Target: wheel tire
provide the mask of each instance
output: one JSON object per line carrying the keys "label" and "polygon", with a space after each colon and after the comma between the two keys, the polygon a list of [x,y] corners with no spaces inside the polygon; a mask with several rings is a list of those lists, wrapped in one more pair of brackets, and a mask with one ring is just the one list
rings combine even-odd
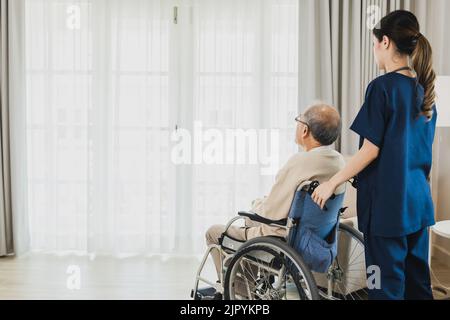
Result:
{"label": "wheel tire", "polygon": [[[270,247],[272,246],[276,247],[290,255],[300,268],[309,287],[311,298],[313,300],[320,300],[319,292],[311,270],[307,267],[303,260],[295,250],[279,239],[267,237],[257,238],[248,241],[238,250],[232,259],[227,269],[224,286],[224,300],[230,300],[230,290],[231,284],[230,282],[231,272],[235,264],[240,258],[242,256],[253,250],[259,250],[268,251],[264,249],[275,251]],[[294,281],[298,281],[298,279],[294,279]]]}
{"label": "wheel tire", "polygon": [[352,236],[356,238],[361,242],[364,244],[364,238],[362,234],[357,230],[356,229],[342,223],[340,223],[339,228],[339,229],[347,232],[351,234],[352,234]]}

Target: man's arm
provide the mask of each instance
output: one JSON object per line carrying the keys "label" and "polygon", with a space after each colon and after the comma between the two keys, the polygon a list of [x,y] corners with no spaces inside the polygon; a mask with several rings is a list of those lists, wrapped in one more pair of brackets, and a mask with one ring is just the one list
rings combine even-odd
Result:
{"label": "man's arm", "polygon": [[[286,218],[289,213],[289,210],[297,187],[302,180],[301,171],[303,170],[298,170],[299,167],[303,167],[302,164],[304,155],[300,154],[297,154],[288,161],[280,170],[277,175],[274,183],[268,196],[263,199],[260,199],[254,202],[251,211],[270,220],[281,220]],[[292,172],[294,168],[297,168],[294,175]]]}

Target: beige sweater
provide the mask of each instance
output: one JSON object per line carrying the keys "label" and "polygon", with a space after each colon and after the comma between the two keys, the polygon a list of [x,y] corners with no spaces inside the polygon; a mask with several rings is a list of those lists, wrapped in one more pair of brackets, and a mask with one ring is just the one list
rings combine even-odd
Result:
{"label": "beige sweater", "polygon": [[[299,185],[307,181],[318,181],[321,183],[328,181],[345,166],[345,161],[342,155],[329,147],[320,147],[307,152],[302,152],[294,155],[278,173],[274,184],[268,196],[263,199],[258,199],[254,201],[251,211],[252,212],[269,219],[278,221],[287,218],[295,192]],[[250,239],[263,236],[285,236],[285,230],[283,229],[255,223],[247,220],[247,238]],[[345,191],[345,185],[341,185],[335,193],[340,194]]]}

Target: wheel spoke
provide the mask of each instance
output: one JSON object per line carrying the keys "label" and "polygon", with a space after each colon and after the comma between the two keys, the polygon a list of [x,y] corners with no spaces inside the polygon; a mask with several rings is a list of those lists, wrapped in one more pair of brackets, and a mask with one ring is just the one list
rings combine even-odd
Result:
{"label": "wheel spoke", "polygon": [[[338,299],[349,300],[347,299],[359,300],[368,299],[364,289],[366,281],[365,261],[358,261],[364,253],[364,246],[362,238],[357,231],[346,227],[340,227],[339,234],[340,243],[347,243],[346,247],[340,248],[343,250],[348,250],[349,254],[346,260],[350,262],[342,264],[348,268],[340,268],[338,258],[340,255],[335,259],[333,267],[329,271],[329,276],[331,277],[328,283],[332,292],[329,292],[328,287],[323,290],[327,297],[332,296],[332,299]],[[349,291],[353,288],[360,289],[356,291]]]}
{"label": "wheel spoke", "polygon": [[[310,294],[310,287],[314,282],[309,283],[306,281],[299,281],[304,279],[303,273],[310,271],[299,269],[298,264],[293,258],[280,249],[274,250],[267,247],[254,245],[243,249],[233,258],[228,268],[225,285],[230,289],[229,296],[233,300],[240,296],[245,299],[247,298],[239,292],[241,285],[245,284],[248,298],[285,300],[296,299],[308,299],[306,292]],[[263,259],[255,259],[255,256],[260,257],[263,255]],[[309,281],[314,281],[312,274]]]}

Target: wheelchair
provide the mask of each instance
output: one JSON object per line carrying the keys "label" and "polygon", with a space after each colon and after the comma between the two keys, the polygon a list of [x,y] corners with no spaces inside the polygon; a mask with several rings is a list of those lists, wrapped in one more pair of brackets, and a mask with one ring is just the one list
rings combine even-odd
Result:
{"label": "wheelchair", "polygon": [[[364,243],[362,234],[350,226],[340,222],[340,218],[347,208],[342,208],[344,194],[334,195],[327,203],[323,210],[313,202],[311,197],[320,182],[314,181],[302,183],[296,190],[288,218],[280,221],[272,221],[250,212],[241,212],[227,224],[226,231],[238,221],[247,219],[262,224],[284,229],[288,235],[284,238],[274,237],[262,237],[243,242],[232,238],[224,232],[218,244],[209,246],[202,260],[196,275],[194,287],[191,292],[191,299],[203,300],[208,289],[199,289],[200,282],[209,285],[209,289],[220,294],[223,300],[365,300],[369,297],[366,285],[366,270],[364,254]],[[319,264],[314,262],[315,249],[307,246],[312,237],[304,237],[304,232],[312,231],[302,227],[301,220],[304,212],[315,215],[327,213],[336,216],[336,224],[323,243],[330,251],[324,251]],[[213,283],[201,275],[210,254],[215,249],[220,252],[221,266],[219,281]],[[306,246],[298,246],[302,241]]]}

